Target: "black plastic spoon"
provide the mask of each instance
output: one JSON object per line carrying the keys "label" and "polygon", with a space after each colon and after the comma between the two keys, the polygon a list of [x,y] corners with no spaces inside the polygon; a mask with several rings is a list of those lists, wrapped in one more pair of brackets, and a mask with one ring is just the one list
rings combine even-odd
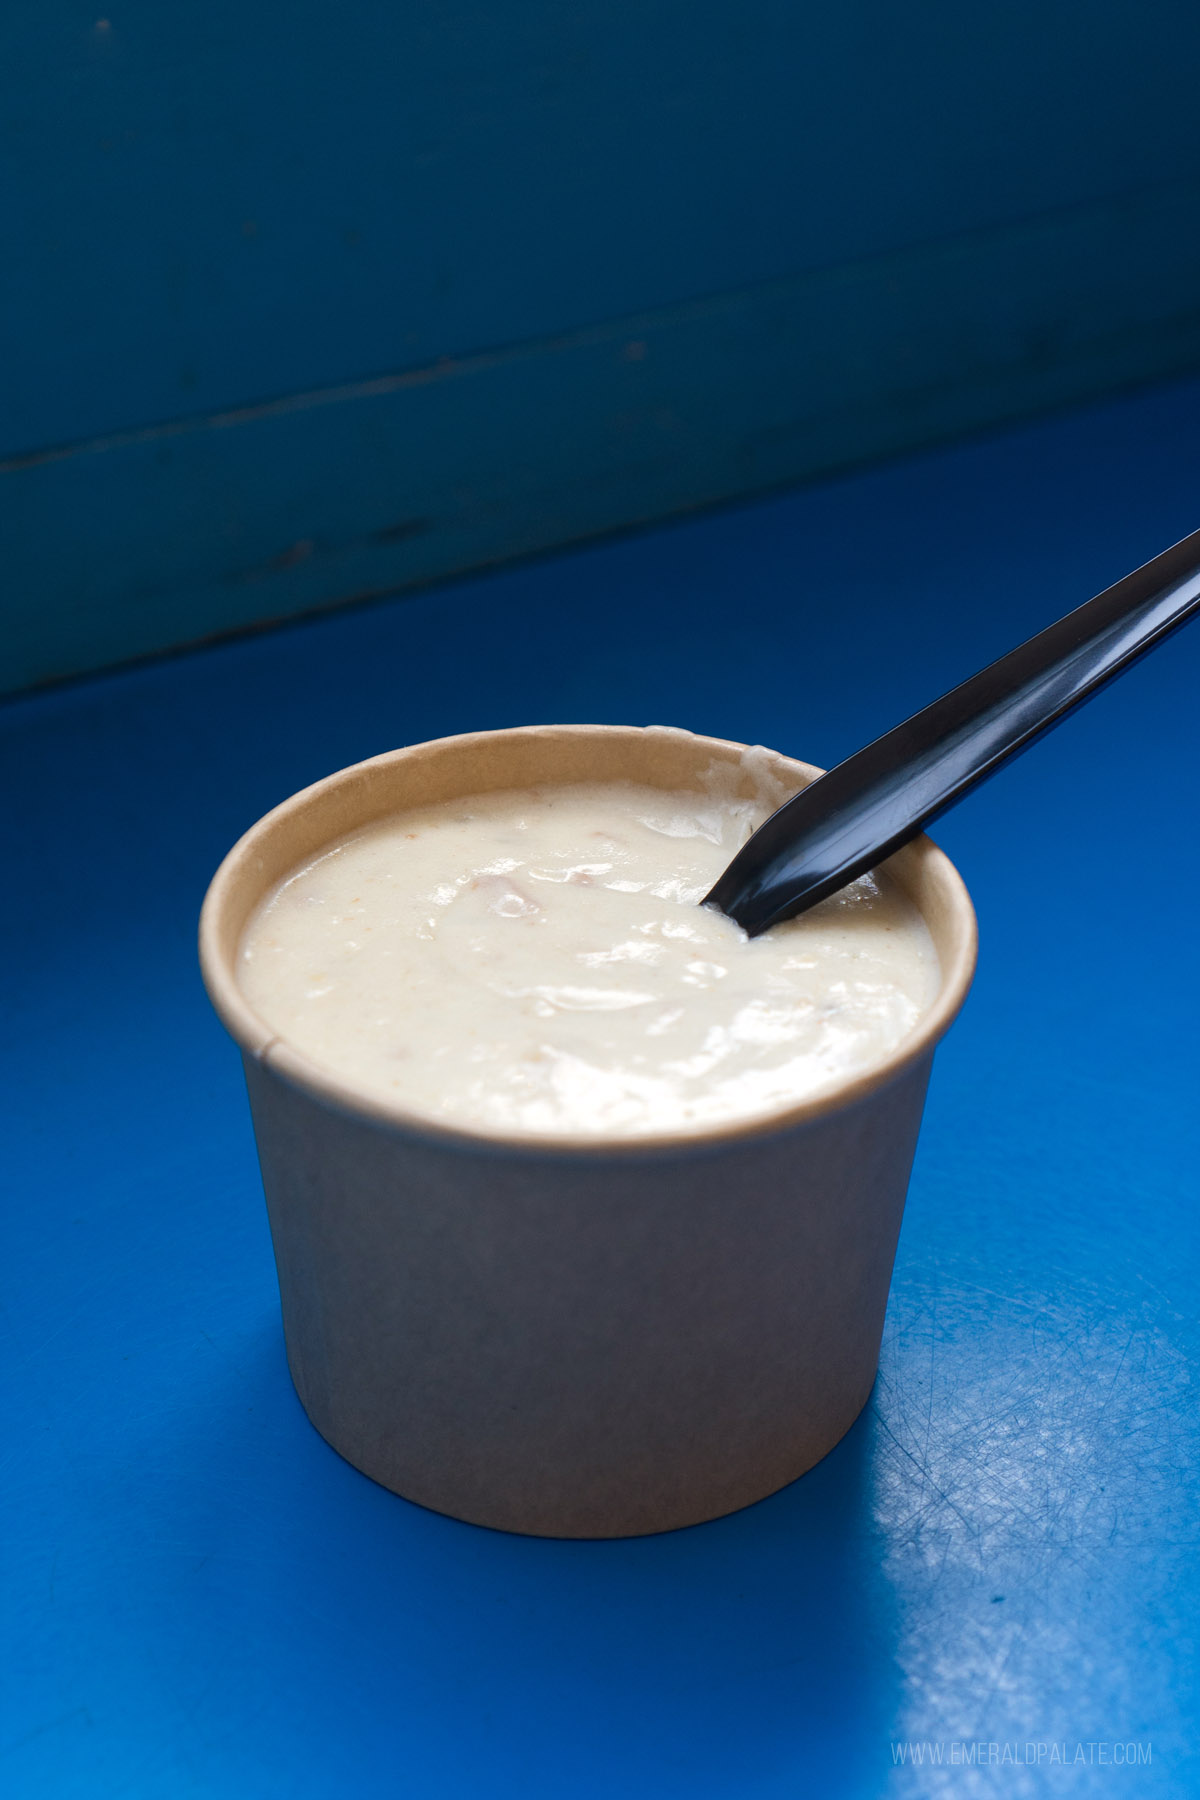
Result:
{"label": "black plastic spoon", "polygon": [[777,810],[745,843],[706,898],[753,936],[810,908],[880,862],[1200,611],[1200,533],[1196,531],[835,767]]}

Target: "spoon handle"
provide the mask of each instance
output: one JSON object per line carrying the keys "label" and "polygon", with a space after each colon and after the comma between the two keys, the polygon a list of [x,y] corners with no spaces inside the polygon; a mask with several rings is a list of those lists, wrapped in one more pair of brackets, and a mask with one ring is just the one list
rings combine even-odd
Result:
{"label": "spoon handle", "polygon": [[775,812],[743,846],[706,898],[753,935],[818,903],[882,860],[1200,611],[1200,534],[1198,530],[1030,639],[825,774]]}

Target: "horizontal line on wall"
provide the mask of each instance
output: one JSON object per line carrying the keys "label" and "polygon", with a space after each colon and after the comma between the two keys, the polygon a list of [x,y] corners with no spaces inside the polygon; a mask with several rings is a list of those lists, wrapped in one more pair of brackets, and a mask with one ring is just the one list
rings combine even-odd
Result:
{"label": "horizontal line on wall", "polygon": [[1035,236],[1082,221],[1192,196],[1200,229],[1200,177],[1133,188],[1098,200],[1043,211],[1012,222],[943,235],[878,254],[790,274],[512,344],[443,356],[427,364],[260,400],[15,453],[0,458],[0,475],[79,456],[94,455],[195,432],[231,429],[296,412],[378,398],[438,382],[471,376],[513,362],[640,337],[674,322],[684,324],[793,293],[874,273],[885,280],[890,269],[900,269],[934,255]]}
{"label": "horizontal line on wall", "polygon": [[0,525],[0,564],[6,572],[0,691],[8,691],[373,595],[378,597],[782,486],[1200,366],[1200,184],[1182,183],[1036,221],[617,320],[530,344],[103,438],[9,462]]}

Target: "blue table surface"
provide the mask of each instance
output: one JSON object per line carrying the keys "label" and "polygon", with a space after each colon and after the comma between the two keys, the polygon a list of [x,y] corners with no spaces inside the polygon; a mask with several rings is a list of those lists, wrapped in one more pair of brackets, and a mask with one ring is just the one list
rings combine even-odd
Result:
{"label": "blue table surface", "polygon": [[307,1424],[285,1371],[270,1246],[237,1055],[209,1010],[194,963],[195,918],[208,877],[235,837],[274,802],[330,770],[389,747],[458,730],[554,719],[675,723],[832,762],[1200,522],[1200,384],[1176,385],[728,512],[31,696],[0,711],[4,768],[5,1450],[0,1794],[15,1797],[528,1796],[556,1800],[906,1794],[1197,1793],[1198,1413],[1197,1027],[1200,999],[1196,766],[1200,630],[1184,633],[946,820],[939,833],[977,899],[983,948],[973,998],[939,1054],[897,1262],[879,1378],[869,1409],[835,1453],[800,1482],[739,1516],[658,1538],[606,1543],[523,1540],[449,1521],[384,1492],[338,1458]]}

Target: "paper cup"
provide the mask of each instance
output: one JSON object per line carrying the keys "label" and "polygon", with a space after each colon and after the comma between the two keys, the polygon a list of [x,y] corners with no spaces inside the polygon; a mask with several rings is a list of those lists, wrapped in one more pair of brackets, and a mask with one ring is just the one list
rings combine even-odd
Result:
{"label": "paper cup", "polygon": [[[607,1537],[654,1532],[708,1520],[760,1499],[801,1475],[838,1443],[865,1404],[874,1380],[890,1276],[933,1051],[963,1002],[975,965],[975,920],[966,888],[945,855],[922,837],[885,865],[922,911],[941,959],[941,991],[910,1037],[884,1063],[827,1094],[754,1120],[639,1140],[547,1139],[449,1128],[358,1092],[277,1038],[242,997],[235,975],[239,941],[255,905],[279,880],[341,835],[397,810],[494,789],[584,780],[696,788],[713,761],[738,765],[744,746],[670,729],[564,725],[462,735],[388,753],[340,772],[289,799],[253,827],[224,860],[207,895],[200,924],[201,963],[212,1003],[242,1050],[277,1263],[289,1365],[299,1397],[318,1432],[355,1467],[406,1498],[466,1521],[540,1536]],[[775,771],[799,787],[820,771],[776,756]]]}

